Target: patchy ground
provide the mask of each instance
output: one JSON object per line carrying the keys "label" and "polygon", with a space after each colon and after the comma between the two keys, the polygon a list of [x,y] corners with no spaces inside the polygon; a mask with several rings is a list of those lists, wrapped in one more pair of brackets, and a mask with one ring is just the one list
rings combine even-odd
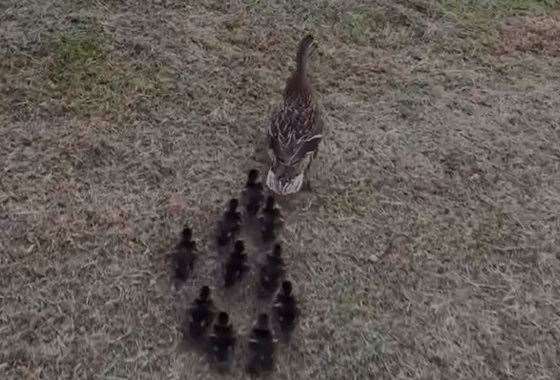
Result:
{"label": "patchy ground", "polygon": [[[294,48],[306,30],[315,33],[321,47],[310,68],[331,129],[315,172],[315,192],[284,203],[288,221],[284,239],[290,274],[305,311],[293,346],[280,352],[274,378],[560,379],[560,98],[559,15],[552,10],[555,1],[484,1],[485,7],[450,1],[240,1],[102,1],[6,0],[0,6],[0,269],[0,378],[215,378],[202,358],[182,349],[179,323],[187,303],[203,282],[215,285],[213,252],[206,246],[193,281],[182,291],[172,290],[166,257],[184,221],[192,221],[197,239],[208,243],[213,222],[223,203],[241,187],[246,170],[255,165],[253,145],[293,63]],[[249,287],[232,296],[230,305],[218,290],[219,304],[231,312],[240,334],[246,334],[257,310]],[[233,376],[243,378],[241,360]]]}

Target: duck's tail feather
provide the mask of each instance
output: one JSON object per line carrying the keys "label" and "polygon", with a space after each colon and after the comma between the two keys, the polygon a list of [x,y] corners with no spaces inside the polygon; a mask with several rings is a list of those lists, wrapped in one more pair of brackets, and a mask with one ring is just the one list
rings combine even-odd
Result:
{"label": "duck's tail feather", "polygon": [[296,58],[296,75],[303,77],[307,76],[307,64],[308,58],[311,53],[314,49],[315,46],[314,41],[314,37],[308,33],[301,41],[298,47]]}

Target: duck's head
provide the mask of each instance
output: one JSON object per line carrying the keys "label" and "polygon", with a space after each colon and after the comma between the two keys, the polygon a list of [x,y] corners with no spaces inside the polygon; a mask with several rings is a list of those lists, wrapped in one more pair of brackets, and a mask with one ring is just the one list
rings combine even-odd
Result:
{"label": "duck's head", "polygon": [[245,248],[244,242],[241,240],[237,240],[234,244],[234,254],[238,255],[243,253]]}
{"label": "duck's head", "polygon": [[289,281],[284,281],[282,284],[282,290],[283,294],[287,296],[291,295],[292,291],[292,283]]}
{"label": "duck's head", "polygon": [[185,226],[182,231],[182,238],[184,242],[190,242],[192,238],[192,230],[187,226]]}
{"label": "duck's head", "polygon": [[303,186],[304,178],[304,173],[303,169],[300,171],[298,166],[291,166],[279,163],[277,163],[272,165],[268,172],[267,176],[266,183],[270,190],[280,195],[287,195],[299,192]]}
{"label": "duck's head", "polygon": [[268,328],[269,319],[268,314],[264,313],[262,313],[258,315],[256,326],[257,328],[266,329]]}
{"label": "duck's head", "polygon": [[227,325],[229,321],[229,317],[228,313],[224,312],[220,312],[218,315],[218,324],[222,326],[223,326]]}
{"label": "duck's head", "polygon": [[202,300],[208,300],[210,296],[210,288],[207,286],[203,286],[200,290],[199,298]]}
{"label": "duck's head", "polygon": [[273,192],[282,195],[294,194],[298,192],[302,189],[306,172],[311,162],[321,140],[322,134],[305,133],[301,136],[292,129],[287,128],[287,132],[273,137],[269,134],[268,143],[268,154],[271,161],[271,165],[267,175],[266,184]]}
{"label": "duck's head", "polygon": [[280,244],[278,243],[274,245],[273,252],[273,256],[277,258],[280,258],[282,254],[282,248]]}
{"label": "duck's head", "polygon": [[258,179],[259,174],[258,170],[254,169],[251,169],[248,174],[247,181],[247,186],[251,186],[255,185]]}
{"label": "duck's head", "polygon": [[228,204],[228,211],[230,212],[234,212],[237,210],[239,203],[238,199],[234,198],[230,200]]}

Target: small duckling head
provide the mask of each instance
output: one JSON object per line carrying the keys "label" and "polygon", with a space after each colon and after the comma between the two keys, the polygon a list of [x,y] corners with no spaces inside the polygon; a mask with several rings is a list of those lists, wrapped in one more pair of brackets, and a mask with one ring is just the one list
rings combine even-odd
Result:
{"label": "small duckling head", "polygon": [[239,203],[238,199],[234,198],[230,200],[228,204],[228,211],[231,212],[235,212],[237,209],[239,205]]}
{"label": "small duckling head", "polygon": [[282,284],[282,293],[287,296],[290,296],[292,292],[292,284],[291,282],[286,280]]}
{"label": "small duckling head", "polygon": [[204,301],[205,301],[209,299],[210,297],[210,289],[208,286],[204,286],[200,289],[199,298]]}
{"label": "small duckling head", "polygon": [[258,179],[259,174],[258,170],[255,169],[251,169],[248,174],[247,181],[247,187],[255,185]]}
{"label": "small duckling head", "polygon": [[244,242],[240,240],[237,240],[234,244],[234,254],[238,255],[244,252],[245,248]]}
{"label": "small duckling head", "polygon": [[257,319],[256,326],[256,327],[262,329],[268,329],[269,319],[268,314],[264,313],[260,313]]}
{"label": "small duckling head", "polygon": [[187,226],[185,226],[182,231],[182,237],[183,241],[188,242],[190,242],[192,238],[192,230]]}
{"label": "small duckling head", "polygon": [[220,312],[218,315],[218,325],[225,326],[229,323],[229,316],[227,312]]}
{"label": "small duckling head", "polygon": [[274,210],[275,200],[273,195],[268,195],[266,199],[265,204],[264,211],[268,212],[272,212]]}
{"label": "small duckling head", "polygon": [[279,164],[277,165],[273,165],[268,172],[266,182],[268,188],[277,194],[284,195],[288,195],[296,193],[302,189],[304,181],[304,173],[296,168],[289,166]]}
{"label": "small duckling head", "polygon": [[278,244],[275,244],[273,249],[272,256],[276,258],[280,258],[282,254],[282,248],[281,244],[277,243]]}

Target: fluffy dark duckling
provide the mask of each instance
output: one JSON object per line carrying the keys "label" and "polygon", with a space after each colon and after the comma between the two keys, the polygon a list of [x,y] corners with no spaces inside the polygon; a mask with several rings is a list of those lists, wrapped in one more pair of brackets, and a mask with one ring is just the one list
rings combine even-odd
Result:
{"label": "fluffy dark duckling", "polygon": [[257,214],[260,209],[262,202],[264,198],[263,191],[263,187],[262,183],[258,181],[259,173],[256,169],[251,169],[248,174],[247,181],[243,193],[242,197],[246,212],[249,217],[253,217],[257,215]]}
{"label": "fluffy dark duckling", "polygon": [[269,327],[269,319],[267,314],[265,313],[259,315],[256,323],[251,332],[249,339],[249,353],[247,367],[247,371],[251,374],[257,374],[264,372],[272,371],[274,367],[274,359],[275,343],[273,335]]}
{"label": "fluffy dark duckling", "polygon": [[276,231],[282,224],[282,219],[280,211],[275,205],[275,200],[273,196],[269,195],[266,199],[265,205],[262,211],[262,215],[260,219],[261,224],[261,228],[262,238],[264,242],[269,242],[273,241],[276,237]]}
{"label": "fluffy dark duckling", "polygon": [[192,240],[192,232],[189,227],[185,226],[182,232],[182,237],[175,250],[173,254],[174,268],[175,279],[185,282],[191,272],[196,260],[196,242]]}
{"label": "fluffy dark duckling", "polygon": [[191,339],[200,344],[203,338],[204,338],[207,331],[213,321],[215,314],[214,304],[210,294],[210,288],[207,286],[203,286],[200,290],[199,295],[193,302],[189,311],[188,322],[188,333]]}
{"label": "fluffy dark duckling", "polygon": [[185,225],[181,233],[181,239],[179,242],[178,247],[182,247],[187,249],[188,250],[194,250],[196,246],[196,245],[194,241],[192,241],[192,230],[186,225]]}
{"label": "fluffy dark duckling", "polygon": [[228,206],[222,218],[218,224],[218,228],[217,239],[218,245],[222,247],[228,244],[239,232],[241,225],[241,215],[238,210],[239,202],[235,197],[228,202]]}
{"label": "fluffy dark duckling", "polygon": [[283,101],[272,114],[267,129],[268,150],[271,161],[271,166],[267,176],[266,184],[275,193],[284,195],[296,193],[301,190],[307,173],[312,161],[316,157],[319,145],[322,140],[324,123],[307,74],[307,60],[315,46],[312,35],[307,35],[300,42],[296,57],[296,70],[287,81],[284,92]]}
{"label": "fluffy dark duckling", "polygon": [[233,329],[232,324],[229,323],[229,315],[225,312],[219,312],[217,320],[213,327],[213,331],[209,338],[208,352],[211,362],[216,365],[218,369],[224,371],[230,369],[232,365],[236,340]]}
{"label": "fluffy dark duckling", "polygon": [[285,338],[288,339],[295,326],[296,319],[298,315],[298,311],[295,298],[292,294],[292,283],[289,281],[284,281],[280,290],[277,295],[273,306],[277,321],[280,327],[280,331],[283,333]]}
{"label": "fluffy dark duckling", "polygon": [[244,252],[245,247],[243,242],[239,240],[235,242],[233,250],[227,262],[225,267],[224,282],[224,286],[227,288],[231,287],[242,278],[248,269],[247,260],[247,256]]}
{"label": "fluffy dark duckling", "polygon": [[280,280],[284,274],[284,262],[282,258],[282,248],[280,244],[275,244],[271,253],[267,254],[265,258],[265,263],[261,266],[259,282],[260,287],[259,292],[259,296],[264,297],[268,297],[277,289]]}

